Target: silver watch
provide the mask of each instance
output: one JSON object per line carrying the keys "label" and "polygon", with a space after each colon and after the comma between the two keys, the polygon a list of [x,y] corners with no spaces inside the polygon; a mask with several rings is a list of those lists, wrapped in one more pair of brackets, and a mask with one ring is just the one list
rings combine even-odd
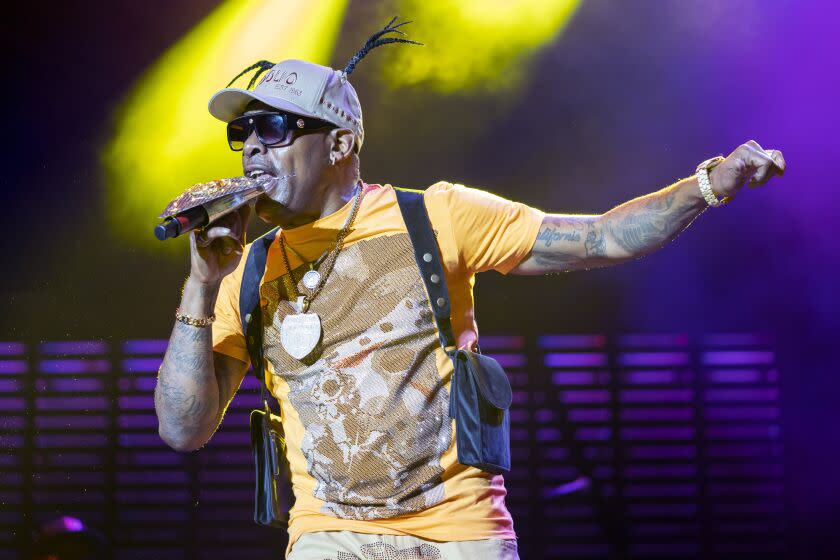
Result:
{"label": "silver watch", "polygon": [[718,206],[726,203],[730,201],[731,197],[724,197],[719,200],[712,191],[708,171],[717,165],[725,159],[722,155],[719,155],[704,161],[697,166],[696,171],[699,186],[701,193],[709,206]]}

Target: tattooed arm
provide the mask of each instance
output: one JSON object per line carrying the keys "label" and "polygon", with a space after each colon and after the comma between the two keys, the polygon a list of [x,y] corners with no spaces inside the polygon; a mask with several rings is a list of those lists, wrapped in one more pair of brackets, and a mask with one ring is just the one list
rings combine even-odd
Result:
{"label": "tattooed arm", "polygon": [[[176,321],[163,362],[159,371],[158,382],[155,388],[155,406],[159,422],[159,435],[171,447],[180,451],[188,451],[198,449],[208,441],[219,425],[226,409],[245,375],[248,365],[236,359],[213,351],[211,327],[196,327]],[[212,313],[219,287],[213,284],[207,285],[191,278],[186,281],[182,298],[181,309],[189,315],[204,317]]]}
{"label": "tattooed arm", "polygon": [[[176,320],[155,388],[155,407],[159,423],[159,434],[166,443],[176,450],[185,451],[198,449],[208,441],[220,423],[225,410],[245,375],[249,364],[212,351],[212,327],[195,327]],[[195,317],[206,317],[213,313],[222,279],[233,271],[241,260],[245,228],[251,208],[245,204],[239,211],[225,215],[204,231],[193,230],[190,234],[191,271],[183,291],[180,308],[182,312]]]}
{"label": "tattooed arm", "polygon": [[550,214],[546,215],[531,252],[511,273],[525,275],[532,275],[602,267],[620,263],[643,256],[660,248],[674,238],[708,207],[700,192],[696,176],[692,176],[660,190],[628,201],[601,215],[578,215]]}
{"label": "tattooed arm", "polygon": [[[696,174],[661,190],[626,202],[602,215],[572,215],[550,214],[546,216],[531,252],[511,273],[529,275],[606,266],[641,257],[660,248],[673,239],[709,206],[700,192]],[[786,163],[781,150],[763,148],[753,139],[737,148],[708,173],[713,195],[732,199],[747,183],[752,187],[765,185],[773,176],[784,174]]]}

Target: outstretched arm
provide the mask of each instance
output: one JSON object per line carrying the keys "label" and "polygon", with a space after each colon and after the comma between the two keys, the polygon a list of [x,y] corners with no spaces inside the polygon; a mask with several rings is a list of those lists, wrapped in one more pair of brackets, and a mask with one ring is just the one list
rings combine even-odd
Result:
{"label": "outstretched arm", "polygon": [[[708,205],[701,193],[696,174],[657,191],[628,201],[603,214],[591,215],[547,214],[544,220],[531,252],[511,273],[525,275],[533,275],[601,267],[620,263],[646,255],[664,246],[688,226]],[[753,140],[738,147],[722,162],[708,172],[713,192],[718,196],[733,198],[748,180],[751,186],[763,185],[775,174],[781,175],[786,167],[780,150],[764,150]]]}

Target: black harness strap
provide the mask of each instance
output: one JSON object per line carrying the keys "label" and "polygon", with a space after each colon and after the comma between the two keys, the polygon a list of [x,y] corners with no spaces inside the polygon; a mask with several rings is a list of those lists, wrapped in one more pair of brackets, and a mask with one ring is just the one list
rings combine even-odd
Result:
{"label": "black harness strap", "polygon": [[412,243],[416,261],[424,283],[438,328],[441,345],[446,352],[448,347],[456,347],[456,341],[451,328],[451,305],[445,276],[437,243],[424,200],[423,191],[410,189],[394,188],[399,206]]}

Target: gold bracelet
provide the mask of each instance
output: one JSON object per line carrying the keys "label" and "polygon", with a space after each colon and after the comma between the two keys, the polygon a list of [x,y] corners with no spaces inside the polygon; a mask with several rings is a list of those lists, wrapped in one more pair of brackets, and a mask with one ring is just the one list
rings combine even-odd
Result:
{"label": "gold bracelet", "polygon": [[203,318],[199,318],[188,315],[181,312],[180,308],[177,308],[175,314],[176,320],[189,325],[199,327],[206,327],[212,324],[216,320],[215,314],[211,314],[209,317]]}

